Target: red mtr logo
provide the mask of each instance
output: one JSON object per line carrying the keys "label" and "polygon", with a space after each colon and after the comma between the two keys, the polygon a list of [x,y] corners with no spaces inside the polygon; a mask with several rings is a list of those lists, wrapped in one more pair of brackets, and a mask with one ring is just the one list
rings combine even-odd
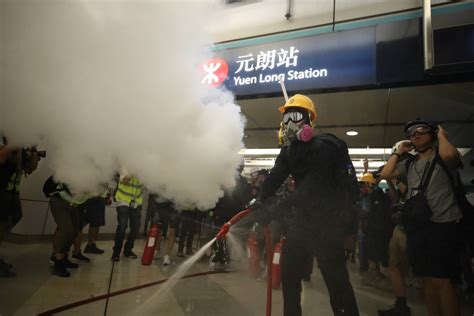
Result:
{"label": "red mtr logo", "polygon": [[202,65],[201,63],[200,69],[203,74],[203,78],[201,84],[207,85],[209,88],[218,86],[223,83],[226,79],[228,74],[228,64],[224,59],[220,58],[212,58],[205,61]]}

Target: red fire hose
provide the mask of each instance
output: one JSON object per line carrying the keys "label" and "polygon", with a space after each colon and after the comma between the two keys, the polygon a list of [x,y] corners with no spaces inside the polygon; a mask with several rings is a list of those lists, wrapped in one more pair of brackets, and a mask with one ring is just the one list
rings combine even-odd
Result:
{"label": "red fire hose", "polygon": [[[268,226],[263,226],[264,232],[266,252],[267,266],[267,289],[266,312],[266,316],[271,316],[272,298],[272,264],[273,250],[271,236]],[[223,238],[227,234],[230,229],[230,227],[240,220],[243,217],[249,214],[252,209],[248,208],[238,213],[222,226],[216,236],[217,239]]]}

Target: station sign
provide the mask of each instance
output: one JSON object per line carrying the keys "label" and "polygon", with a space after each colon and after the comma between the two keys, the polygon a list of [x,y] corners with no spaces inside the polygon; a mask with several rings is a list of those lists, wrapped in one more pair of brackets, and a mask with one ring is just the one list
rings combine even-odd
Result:
{"label": "station sign", "polygon": [[375,26],[359,29],[322,34],[243,47],[227,49],[215,52],[215,57],[203,62],[200,67],[202,74],[201,84],[214,88],[222,85],[239,96],[262,94],[281,93],[280,80],[284,80],[287,90],[292,91],[353,87],[371,85],[376,84],[376,31]]}

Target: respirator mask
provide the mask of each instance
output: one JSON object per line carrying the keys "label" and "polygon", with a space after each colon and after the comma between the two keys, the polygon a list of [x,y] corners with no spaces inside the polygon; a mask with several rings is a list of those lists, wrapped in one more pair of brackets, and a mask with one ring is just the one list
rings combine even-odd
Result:
{"label": "respirator mask", "polygon": [[304,142],[308,142],[312,139],[313,135],[313,131],[311,126],[302,122],[306,116],[304,114],[298,111],[294,111],[292,112],[286,112],[283,116],[283,120],[284,125],[283,130],[283,136],[285,140],[285,143],[290,142],[296,141],[298,140]]}

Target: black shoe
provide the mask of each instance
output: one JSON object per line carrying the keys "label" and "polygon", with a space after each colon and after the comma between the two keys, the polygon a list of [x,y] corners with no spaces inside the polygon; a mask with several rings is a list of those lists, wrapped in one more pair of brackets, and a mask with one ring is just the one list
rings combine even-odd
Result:
{"label": "black shoe", "polygon": [[77,264],[72,262],[67,258],[69,257],[66,257],[63,259],[65,268],[77,269],[80,266]]}
{"label": "black shoe", "polygon": [[76,261],[86,263],[90,262],[90,259],[86,257],[83,255],[82,254],[80,250],[79,252],[75,253],[72,255],[72,259],[74,259]]}
{"label": "black shoe", "polygon": [[137,258],[137,255],[131,250],[128,250],[124,251],[124,256],[128,258],[135,259]]}
{"label": "black shoe", "polygon": [[111,261],[116,262],[120,261],[120,253],[118,253],[114,252],[111,258]]}
{"label": "black shoe", "polygon": [[4,266],[0,266],[0,277],[15,277],[16,275],[17,274],[9,269],[8,265],[2,265]]}
{"label": "black shoe", "polygon": [[184,257],[184,255],[182,251],[178,251],[177,256],[180,257]]}
{"label": "black shoe", "polygon": [[308,282],[312,281],[311,280],[311,275],[307,275],[303,277],[303,281]]}
{"label": "black shoe", "polygon": [[378,315],[381,316],[411,316],[411,312],[409,307],[407,306],[402,306],[394,305],[389,308],[390,309],[384,310],[378,310]]}
{"label": "black shoe", "polygon": [[53,275],[55,275],[61,277],[69,277],[72,275],[67,271],[66,267],[67,263],[66,262],[67,259],[62,259],[64,260],[56,261],[55,262],[53,270]]}
{"label": "black shoe", "polygon": [[185,253],[186,256],[190,256],[194,255],[194,251],[191,249],[187,249]]}
{"label": "black shoe", "polygon": [[0,259],[0,268],[4,268],[11,269],[13,268],[13,265],[6,262],[2,259]]}
{"label": "black shoe", "polygon": [[84,250],[85,253],[96,254],[103,254],[105,251],[101,249],[99,249],[96,245],[96,243],[92,243],[94,244],[90,244],[86,245],[85,249]]}

